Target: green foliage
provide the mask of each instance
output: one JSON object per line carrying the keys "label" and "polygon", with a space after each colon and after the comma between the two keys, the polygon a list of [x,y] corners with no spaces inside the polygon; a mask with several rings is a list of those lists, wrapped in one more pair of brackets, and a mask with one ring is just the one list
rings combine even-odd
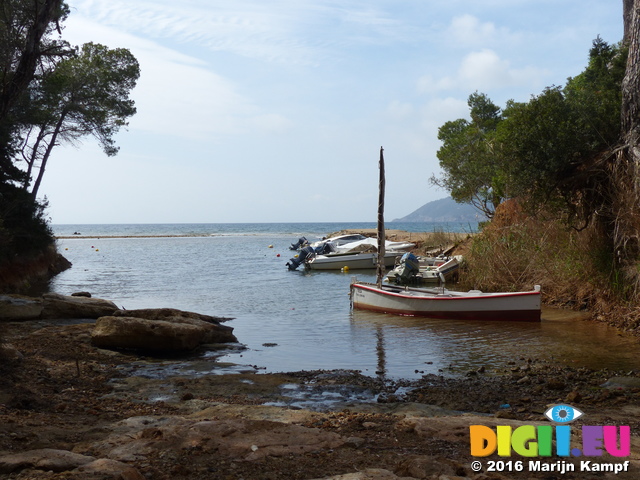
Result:
{"label": "green foliage", "polygon": [[129,97],[130,92],[135,86],[140,73],[138,61],[127,49],[111,49],[100,44],[86,43],[75,55],[63,60],[30,89],[28,107],[28,122],[23,129],[26,138],[22,153],[28,165],[27,176],[29,181],[35,169],[39,169],[31,194],[36,195],[53,146],[62,142],[73,143],[88,135],[97,138],[107,156],[114,156],[118,151],[114,137],[121,127],[126,126],[128,118],[136,113],[134,102]]}
{"label": "green foliage", "polygon": [[0,184],[0,264],[11,261],[15,256],[26,255],[42,251],[53,243],[53,237],[45,216],[46,202],[36,202],[28,192],[21,188],[7,184]]}
{"label": "green foliage", "polygon": [[49,129],[62,119],[61,133],[70,140],[86,135],[92,135],[97,138],[106,154],[110,156],[115,155],[118,151],[113,138],[120,128],[127,125],[127,119],[136,113],[134,102],[129,97],[130,92],[135,86],[140,73],[138,62],[128,49],[111,49],[101,44],[87,43],[82,46],[78,54],[60,62],[50,74],[44,77],[37,90],[33,94],[44,118],[48,119]]}
{"label": "green foliage", "polygon": [[469,97],[468,102],[472,121],[461,119],[445,123],[439,130],[438,138],[444,143],[437,154],[444,172],[441,178],[432,177],[431,182],[448,190],[455,201],[473,204],[490,218],[502,198],[501,189],[495,179],[500,177],[500,169],[495,156],[493,137],[497,126],[501,120],[500,109],[489,100],[487,96],[476,92]]}
{"label": "green foliage", "polygon": [[18,167],[15,156],[18,152],[21,139],[19,135],[20,127],[25,117],[23,98],[30,84],[37,81],[36,77],[49,69],[65,52],[67,43],[53,37],[53,32],[60,29],[60,25],[69,13],[69,7],[61,0],[3,0],[0,9],[0,263],[4,263],[22,254],[30,254],[39,251],[52,243],[51,233],[44,217],[45,203],[38,202],[20,187],[28,175]]}
{"label": "green foliage", "polygon": [[475,201],[491,218],[493,209],[506,198],[517,197],[530,199],[530,206],[559,209],[586,224],[595,210],[600,210],[609,202],[606,162],[619,141],[620,130],[621,84],[625,71],[626,49],[618,45],[609,45],[599,37],[593,43],[587,67],[581,74],[568,80],[565,87],[549,87],[526,103],[509,102],[501,112],[485,95],[476,93],[469,97],[471,121],[463,119],[448,122],[439,129],[439,138],[444,143],[438,153],[443,175],[432,181],[450,191],[453,198],[462,201]]}

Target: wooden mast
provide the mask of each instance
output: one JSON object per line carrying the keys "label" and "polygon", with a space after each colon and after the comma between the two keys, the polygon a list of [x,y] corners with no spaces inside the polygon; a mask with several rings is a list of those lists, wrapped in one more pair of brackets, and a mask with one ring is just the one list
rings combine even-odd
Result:
{"label": "wooden mast", "polygon": [[377,221],[377,238],[378,242],[377,255],[377,266],[376,270],[377,276],[377,283],[379,289],[381,287],[385,269],[384,261],[385,251],[385,242],[384,209],[385,187],[385,172],[383,152],[383,147],[380,148],[379,171],[379,197]]}

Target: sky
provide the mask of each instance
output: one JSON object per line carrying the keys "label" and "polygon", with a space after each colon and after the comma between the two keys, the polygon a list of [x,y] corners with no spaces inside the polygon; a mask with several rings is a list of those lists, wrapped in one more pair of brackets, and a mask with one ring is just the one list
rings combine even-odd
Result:
{"label": "sky", "polygon": [[598,35],[611,44],[622,39],[622,0],[182,0],[67,0],[71,9],[62,37],[74,45],[92,42],[130,50],[140,63],[141,77],[131,95],[138,112],[116,136],[119,154],[108,158],[91,137],[76,146],[60,145],[53,150],[39,194],[49,199],[48,215],[53,224],[145,223],[376,222],[379,148],[384,147],[386,170],[386,220],[403,217],[430,201],[446,197],[449,193],[430,184],[429,177],[439,174],[437,129],[447,121],[468,117],[467,98],[475,92],[485,93],[500,108],[509,100],[527,101],[551,85],[562,85],[585,68],[591,43]]}

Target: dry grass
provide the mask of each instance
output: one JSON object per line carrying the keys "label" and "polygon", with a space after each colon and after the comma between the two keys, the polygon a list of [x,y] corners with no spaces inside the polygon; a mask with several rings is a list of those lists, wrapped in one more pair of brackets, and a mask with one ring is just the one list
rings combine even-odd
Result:
{"label": "dry grass", "polygon": [[466,256],[467,268],[462,278],[465,286],[488,291],[504,291],[531,290],[535,284],[540,285],[547,303],[558,303],[581,308],[592,307],[603,300],[608,302],[615,290],[615,273],[612,268],[611,249],[593,229],[587,229],[580,232],[564,227],[561,222],[553,220],[542,220],[525,216],[515,204],[506,204],[491,224],[482,233],[474,238]]}

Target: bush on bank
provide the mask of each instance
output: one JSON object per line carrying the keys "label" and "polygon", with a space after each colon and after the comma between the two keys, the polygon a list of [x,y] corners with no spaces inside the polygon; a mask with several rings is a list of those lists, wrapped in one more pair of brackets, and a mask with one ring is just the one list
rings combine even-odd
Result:
{"label": "bush on bank", "polygon": [[528,216],[515,201],[508,201],[500,205],[493,220],[479,234],[474,236],[465,253],[465,271],[461,278],[462,287],[491,291],[508,291],[531,290],[534,285],[542,285],[543,303],[581,310],[588,310],[594,318],[627,330],[640,330],[640,310],[634,290],[624,282],[613,257],[610,242],[606,236],[594,226],[580,231],[567,227],[565,223],[550,215],[546,218],[541,215]]}

